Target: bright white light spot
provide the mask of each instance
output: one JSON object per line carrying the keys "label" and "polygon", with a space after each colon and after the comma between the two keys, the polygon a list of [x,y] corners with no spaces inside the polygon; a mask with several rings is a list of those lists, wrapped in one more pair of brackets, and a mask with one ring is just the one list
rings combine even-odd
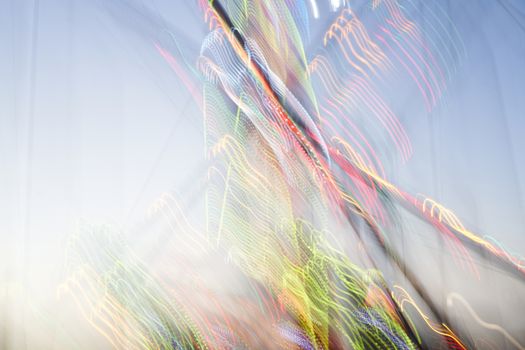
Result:
{"label": "bright white light spot", "polygon": [[342,0],[331,0],[331,5],[332,11],[335,11],[340,8],[342,4]]}
{"label": "bright white light spot", "polygon": [[318,7],[316,1],[317,0],[310,0],[310,2],[312,9],[313,17],[317,19],[318,17],[319,19],[319,12]]}

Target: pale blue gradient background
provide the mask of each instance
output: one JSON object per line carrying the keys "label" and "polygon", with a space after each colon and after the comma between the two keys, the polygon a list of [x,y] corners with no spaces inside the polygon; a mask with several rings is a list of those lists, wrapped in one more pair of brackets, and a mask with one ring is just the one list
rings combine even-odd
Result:
{"label": "pale blue gradient background", "polygon": [[[0,348],[96,348],[105,344],[76,312],[73,304],[62,304],[56,297],[56,286],[62,280],[65,243],[81,219],[93,222],[110,222],[131,232],[143,222],[147,208],[164,192],[174,190],[187,200],[195,218],[202,217],[202,189],[204,157],[202,115],[183,85],[154,49],[153,42],[158,40],[172,49],[168,28],[193,63],[207,29],[196,5],[189,1],[146,1],[0,0]],[[465,41],[466,54],[440,106],[429,114],[408,95],[401,95],[397,112],[412,140],[415,152],[412,159],[403,166],[396,166],[390,175],[393,182],[413,193],[424,193],[452,209],[469,227],[482,234],[489,234],[517,253],[525,255],[525,212],[524,208],[525,148],[525,1],[468,0],[439,2]],[[314,40],[323,32],[328,22],[322,19],[314,22]],[[510,296],[523,302],[525,295],[518,291]]]}

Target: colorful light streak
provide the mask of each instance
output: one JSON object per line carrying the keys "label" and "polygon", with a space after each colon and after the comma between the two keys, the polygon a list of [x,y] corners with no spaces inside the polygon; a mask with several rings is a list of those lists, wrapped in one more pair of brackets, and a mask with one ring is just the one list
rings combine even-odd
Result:
{"label": "colorful light streak", "polygon": [[[339,13],[324,35],[321,51],[310,57],[304,46],[309,37],[307,7],[315,18],[320,18],[317,2],[278,0],[266,1],[214,0],[199,2],[211,31],[204,41],[196,64],[201,79],[158,42],[153,45],[189,90],[205,116],[207,157],[210,163],[206,196],[206,230],[193,228],[177,201],[168,194],[158,201],[151,212],[160,214],[173,237],[162,256],[161,273],[151,273],[129,247],[112,233],[93,231],[72,239],[68,264],[73,273],[59,291],[73,296],[87,320],[117,348],[185,349],[278,348],[303,349],[415,349],[424,346],[416,324],[407,315],[406,304],[413,306],[426,326],[450,349],[467,349],[467,345],[452,328],[395,250],[395,222],[400,210],[408,211],[441,236],[464,270],[477,273],[471,254],[478,249],[499,258],[503,267],[514,269],[522,279],[524,271],[523,260],[465,228],[452,212],[431,199],[412,196],[387,180],[388,166],[384,149],[395,150],[401,162],[408,162],[413,151],[410,139],[383,92],[390,87],[409,86],[416,89],[427,112],[439,104],[462,50],[456,30],[444,28],[442,14],[434,13],[436,22],[423,26],[394,0],[375,0],[369,5],[367,22],[359,18],[348,3],[331,0],[331,8]],[[393,268],[405,272],[405,280],[418,294],[432,314],[425,313],[404,288],[385,278],[377,261],[377,253],[368,248],[371,240]],[[207,273],[198,267],[201,260],[216,265],[218,275],[231,268],[234,281],[242,281],[243,290],[206,283]],[[347,241],[361,249],[348,248]]]}

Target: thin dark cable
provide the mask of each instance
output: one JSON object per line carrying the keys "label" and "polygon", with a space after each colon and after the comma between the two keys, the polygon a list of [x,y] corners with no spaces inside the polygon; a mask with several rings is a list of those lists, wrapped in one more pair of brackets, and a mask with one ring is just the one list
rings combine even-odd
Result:
{"label": "thin dark cable", "polygon": [[500,5],[504,10],[515,22],[520,28],[524,33],[525,31],[525,26],[515,15],[502,0],[497,0]]}

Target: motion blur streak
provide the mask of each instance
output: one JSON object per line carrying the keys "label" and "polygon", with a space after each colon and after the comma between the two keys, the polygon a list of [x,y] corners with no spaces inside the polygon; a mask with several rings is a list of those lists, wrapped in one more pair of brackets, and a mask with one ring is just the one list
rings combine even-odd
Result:
{"label": "motion blur streak", "polygon": [[[118,224],[82,221],[67,240],[61,281],[56,289],[58,305],[72,304],[89,331],[86,348],[98,347],[88,339],[96,339],[102,347],[121,349],[431,349],[524,348],[525,320],[518,307],[513,311],[507,291],[525,292],[525,263],[522,246],[509,249],[497,232],[486,232],[436,200],[399,179],[418,153],[419,136],[413,126],[446,110],[459,71],[469,63],[464,35],[440,1],[392,0],[211,0],[142,2],[138,0],[119,0],[94,3],[93,8],[106,14],[112,26],[134,32],[135,45],[145,48],[140,67],[170,95],[176,85],[188,99],[184,104],[175,101],[177,111],[191,121],[182,132],[195,128],[202,132],[202,151],[187,137],[177,149],[187,160],[169,159],[177,173],[187,168],[188,159],[201,161],[178,192],[165,188],[150,205],[139,225],[130,213]],[[175,2],[183,13],[197,13],[203,36],[194,35],[184,21],[170,25],[170,14],[159,9]],[[158,170],[157,164],[170,146],[167,142],[146,178],[146,185]],[[505,323],[491,321],[501,311]],[[456,157],[455,152],[443,152],[439,157]],[[502,283],[503,292],[488,287]],[[496,186],[488,185],[486,191],[497,192]],[[498,305],[511,306],[502,311]]]}

